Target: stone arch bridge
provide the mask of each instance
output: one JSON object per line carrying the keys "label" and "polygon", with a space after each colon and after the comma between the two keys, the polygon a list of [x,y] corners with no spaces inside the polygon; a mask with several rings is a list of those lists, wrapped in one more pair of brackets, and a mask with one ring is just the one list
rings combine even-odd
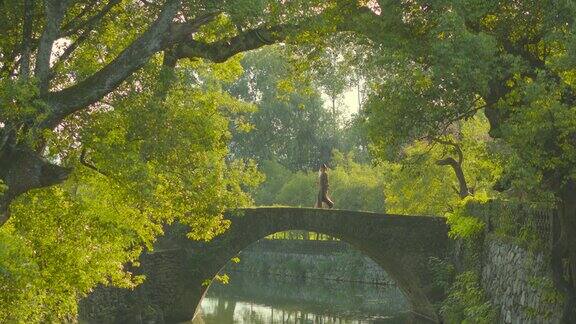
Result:
{"label": "stone arch bridge", "polygon": [[80,304],[80,319],[89,322],[109,322],[126,323],[153,320],[157,322],[173,323],[192,320],[208,287],[207,283],[235,256],[244,248],[270,234],[288,230],[304,230],[324,233],[345,241],[375,261],[393,278],[408,300],[412,310],[423,322],[439,322],[439,318],[432,304],[442,300],[442,293],[434,288],[429,261],[431,257],[442,258],[446,256],[448,243],[447,228],[444,219],[439,217],[405,216],[338,210],[274,207],[243,209],[228,213],[226,217],[231,221],[231,226],[226,232],[209,242],[201,243],[186,239],[186,227],[179,225],[173,225],[166,229],[166,235],[157,242],[155,252],[143,254],[138,272],[145,274],[147,278],[144,284],[133,291],[110,288],[99,288]]}

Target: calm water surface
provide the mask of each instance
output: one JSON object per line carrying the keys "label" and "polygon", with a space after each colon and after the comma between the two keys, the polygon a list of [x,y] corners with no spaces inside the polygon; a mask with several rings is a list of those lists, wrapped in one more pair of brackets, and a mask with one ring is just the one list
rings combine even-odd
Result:
{"label": "calm water surface", "polygon": [[201,312],[191,324],[232,324],[241,323],[245,324],[298,323],[406,323],[409,316],[407,303],[401,292],[394,286],[389,286],[321,280],[309,280],[272,276],[256,276],[244,273],[232,273],[230,283],[226,285],[213,283],[201,305]]}

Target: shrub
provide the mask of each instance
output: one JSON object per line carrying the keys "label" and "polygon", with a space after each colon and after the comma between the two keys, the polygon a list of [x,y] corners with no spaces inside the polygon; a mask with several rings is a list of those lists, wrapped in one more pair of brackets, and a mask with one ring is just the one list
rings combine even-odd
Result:
{"label": "shrub", "polygon": [[448,296],[441,308],[441,314],[448,323],[460,323],[489,324],[497,322],[497,315],[480,284],[478,274],[473,271],[466,271],[456,276],[455,282],[450,289]]}

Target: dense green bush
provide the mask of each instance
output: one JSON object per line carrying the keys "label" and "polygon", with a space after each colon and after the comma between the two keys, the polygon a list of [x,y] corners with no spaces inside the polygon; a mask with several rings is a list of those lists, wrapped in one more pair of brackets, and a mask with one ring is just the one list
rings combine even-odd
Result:
{"label": "dense green bush", "polygon": [[[329,194],[335,202],[335,208],[379,212],[385,212],[384,180],[382,169],[368,165],[356,163],[351,155],[345,156],[336,150],[333,154],[332,164],[333,168],[329,172],[330,187]],[[266,176],[266,180],[254,194],[256,205],[282,205],[311,207],[315,204],[318,193],[318,173],[314,171],[306,172],[302,171],[296,172],[291,172],[280,164],[273,161],[265,161],[260,165],[260,169]]]}
{"label": "dense green bush", "polygon": [[485,195],[477,195],[475,196],[469,196],[456,203],[452,212],[446,213],[447,222],[450,226],[449,236],[455,239],[471,239],[478,238],[482,233],[486,225],[484,221],[473,212],[470,208],[471,204],[482,204],[488,201],[488,197]]}
{"label": "dense green bush", "polygon": [[479,275],[473,271],[466,271],[456,276],[455,282],[450,289],[447,298],[441,308],[441,313],[447,323],[451,324],[460,323],[489,324],[496,323],[497,315],[480,284]]}

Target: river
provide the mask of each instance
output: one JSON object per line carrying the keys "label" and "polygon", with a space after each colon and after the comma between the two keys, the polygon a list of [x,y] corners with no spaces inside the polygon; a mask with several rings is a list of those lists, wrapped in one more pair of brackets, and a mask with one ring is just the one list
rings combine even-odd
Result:
{"label": "river", "polygon": [[381,323],[407,323],[409,316],[408,305],[403,295],[395,286],[345,282],[319,279],[309,279],[272,276],[257,276],[247,273],[236,272],[229,274],[231,281],[227,284],[216,283],[212,284],[202,302],[200,312],[191,324],[227,324],[318,323],[352,323],[356,324]]}

